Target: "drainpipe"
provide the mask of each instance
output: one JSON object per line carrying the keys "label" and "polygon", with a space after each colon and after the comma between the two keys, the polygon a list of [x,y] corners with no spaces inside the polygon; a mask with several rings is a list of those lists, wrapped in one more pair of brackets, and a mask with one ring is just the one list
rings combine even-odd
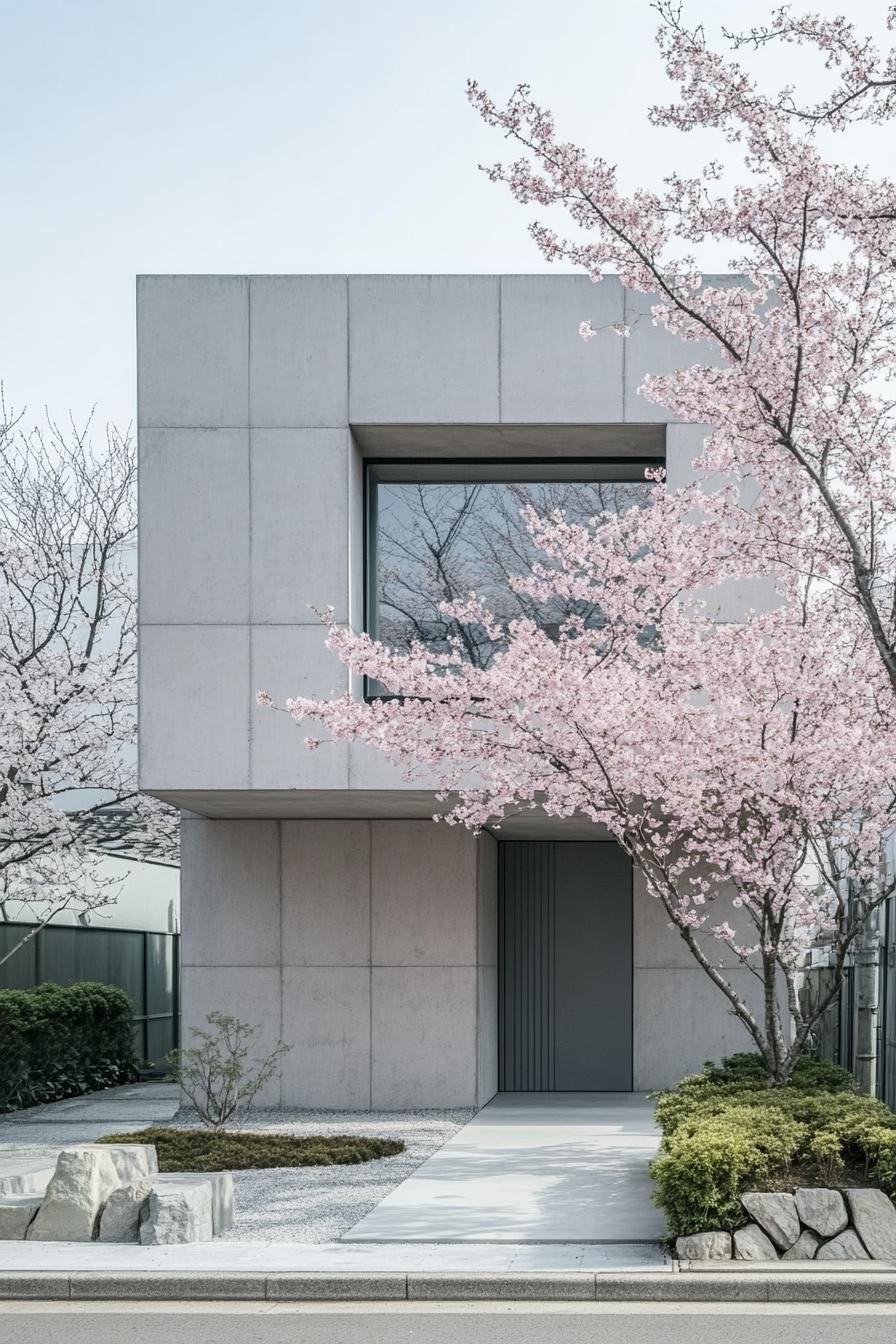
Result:
{"label": "drainpipe", "polygon": [[[856,1026],[854,1061],[853,1069],[860,1091],[872,1096],[876,1095],[877,1083],[878,1002],[880,950],[878,909],[868,916],[854,946]],[[860,913],[863,902],[862,895],[857,895],[856,902]]]}

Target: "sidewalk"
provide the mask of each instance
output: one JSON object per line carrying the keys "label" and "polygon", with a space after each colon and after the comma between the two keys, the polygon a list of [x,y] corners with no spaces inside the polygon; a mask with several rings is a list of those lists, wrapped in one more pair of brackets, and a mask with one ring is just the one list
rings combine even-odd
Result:
{"label": "sidewalk", "polygon": [[659,1246],[633,1245],[600,1246],[591,1244],[541,1245],[534,1244],[468,1245],[427,1243],[351,1244],[340,1242],[317,1244],[218,1241],[153,1247],[107,1243],[3,1242],[0,1269],[18,1272],[75,1273],[93,1271],[121,1273],[133,1276],[157,1272],[177,1272],[227,1274],[303,1271],[340,1274],[357,1272],[408,1273],[434,1271],[460,1273],[480,1270],[498,1273],[572,1271],[628,1273],[646,1271],[671,1272],[671,1262]]}

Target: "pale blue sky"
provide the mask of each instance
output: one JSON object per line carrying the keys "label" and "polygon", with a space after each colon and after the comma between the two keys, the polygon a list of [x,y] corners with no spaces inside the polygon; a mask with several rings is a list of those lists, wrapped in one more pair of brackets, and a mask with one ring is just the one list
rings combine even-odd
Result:
{"label": "pale blue sky", "polygon": [[[667,91],[652,41],[654,22],[647,0],[378,0],[142,0],[0,0],[0,29],[4,51],[0,104],[3,203],[0,209],[0,373],[9,399],[38,418],[44,401],[58,414],[88,410],[126,422],[134,412],[133,276],[140,272],[519,272],[545,269],[525,230],[528,213],[477,172],[476,162],[501,157],[501,140],[479,124],[463,96],[469,74],[503,97],[522,78],[556,111],[561,130],[623,164],[626,181],[654,184],[670,164],[693,169],[719,147],[649,128],[645,109]],[[738,26],[757,19],[765,8],[747,0],[696,0],[688,9],[699,19]],[[868,0],[822,2],[815,6],[833,14],[847,7],[859,22],[878,23],[886,5]],[[869,135],[867,159],[892,161],[892,133],[884,146]],[[725,268],[726,256],[707,253],[706,268]]]}

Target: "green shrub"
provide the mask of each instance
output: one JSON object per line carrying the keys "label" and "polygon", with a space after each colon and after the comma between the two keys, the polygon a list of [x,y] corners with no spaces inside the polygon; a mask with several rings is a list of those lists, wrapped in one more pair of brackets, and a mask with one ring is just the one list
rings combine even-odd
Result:
{"label": "green shrub", "polygon": [[126,994],[116,987],[90,982],[81,982],[65,988],[48,982],[30,990],[0,990],[0,1112],[40,1104],[129,1081],[136,1076],[137,1064],[133,1046],[132,1007]]}
{"label": "green shrub", "polygon": [[234,1170],[354,1164],[396,1155],[406,1150],[402,1141],[359,1136],[332,1135],[300,1137],[277,1133],[155,1127],[132,1133],[104,1136],[99,1143],[149,1143],[155,1146],[161,1172]]}
{"label": "green shrub", "polygon": [[732,1230],[746,1221],[739,1199],[746,1189],[791,1189],[800,1184],[876,1183],[893,1195],[896,1191],[896,1114],[880,1101],[857,1093],[851,1075],[835,1066],[811,1060],[802,1061],[789,1087],[768,1089],[759,1056],[737,1055],[684,1080],[675,1090],[658,1097],[657,1116],[663,1135],[661,1150],[651,1169],[657,1185],[655,1200],[665,1211],[672,1236],[714,1229]]}
{"label": "green shrub", "polygon": [[761,1188],[778,1171],[788,1168],[805,1137],[804,1127],[790,1117],[781,1116],[773,1126],[761,1108],[730,1103],[724,1111],[716,1115],[708,1114],[692,1127],[678,1131],[672,1140],[664,1139],[661,1152],[651,1168],[657,1186],[656,1201],[665,1211],[672,1236],[684,1235],[705,1230],[734,1229],[746,1221],[739,1203],[741,1192],[748,1188]]}

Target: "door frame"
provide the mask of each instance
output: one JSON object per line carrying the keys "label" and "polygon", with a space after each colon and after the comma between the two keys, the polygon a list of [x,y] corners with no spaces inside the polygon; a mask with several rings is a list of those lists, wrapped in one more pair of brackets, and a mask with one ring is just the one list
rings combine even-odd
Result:
{"label": "door frame", "polygon": [[[495,836],[498,844],[496,929],[497,945],[497,989],[496,1042],[498,1073],[498,1092],[519,1090],[506,1087],[504,1036],[505,1009],[504,888],[504,866],[505,846],[523,844],[561,846],[568,844],[583,844],[609,846],[624,855],[625,851],[611,837],[585,841],[581,836],[570,837],[546,836],[534,837]],[[635,1010],[635,925],[634,866],[630,857],[625,855],[627,863],[626,894],[630,916],[630,931],[628,964],[629,1002],[629,1033],[630,1049],[628,1069],[628,1087],[613,1089],[595,1089],[595,1091],[612,1091],[625,1094],[634,1092]],[[552,1085],[531,1090],[547,1092],[562,1091]]]}

